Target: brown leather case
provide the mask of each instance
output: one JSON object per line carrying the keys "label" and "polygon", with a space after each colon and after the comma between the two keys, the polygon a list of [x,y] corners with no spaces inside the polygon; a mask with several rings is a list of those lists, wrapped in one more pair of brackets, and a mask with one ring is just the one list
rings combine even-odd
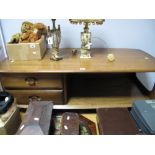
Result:
{"label": "brown leather case", "polygon": [[61,135],[79,135],[79,115],[76,113],[67,112],[63,113],[62,117],[61,128]]}
{"label": "brown leather case", "polygon": [[32,103],[31,101],[26,112],[24,119],[21,124],[19,129],[18,130],[17,134],[22,135],[48,135],[50,127],[53,107],[53,102],[49,101],[33,101]]}
{"label": "brown leather case", "polygon": [[97,117],[99,129],[99,133],[103,135],[133,135],[138,134],[138,129],[134,121],[127,108],[100,108],[102,109],[97,109]]}

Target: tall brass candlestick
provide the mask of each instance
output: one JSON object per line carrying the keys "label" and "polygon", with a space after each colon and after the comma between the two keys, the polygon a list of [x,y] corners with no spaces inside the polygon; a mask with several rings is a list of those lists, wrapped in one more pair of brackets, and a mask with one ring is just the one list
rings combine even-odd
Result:
{"label": "tall brass candlestick", "polygon": [[63,56],[60,55],[59,47],[61,40],[61,33],[60,26],[59,24],[57,30],[55,24],[56,19],[52,19],[53,27],[52,31],[51,29],[51,34],[53,39],[52,50],[51,59],[53,60],[57,60],[55,61],[63,59]]}

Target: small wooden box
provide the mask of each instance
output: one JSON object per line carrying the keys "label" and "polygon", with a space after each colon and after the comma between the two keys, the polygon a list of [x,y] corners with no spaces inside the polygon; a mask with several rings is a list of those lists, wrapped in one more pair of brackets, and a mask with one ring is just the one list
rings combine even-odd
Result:
{"label": "small wooden box", "polygon": [[9,58],[9,60],[38,60],[42,59],[43,55],[44,56],[46,49],[46,41],[44,36],[42,36],[41,39],[40,39],[34,43],[24,43],[12,44],[8,43],[7,46],[7,50]]}

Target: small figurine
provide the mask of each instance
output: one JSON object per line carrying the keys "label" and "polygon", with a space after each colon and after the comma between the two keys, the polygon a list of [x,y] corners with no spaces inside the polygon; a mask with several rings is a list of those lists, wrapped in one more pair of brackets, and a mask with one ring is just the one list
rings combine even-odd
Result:
{"label": "small figurine", "polygon": [[61,34],[60,25],[58,25],[58,29],[56,29],[55,23],[56,19],[52,19],[53,25],[53,29],[51,30],[51,34],[53,38],[52,51],[52,53],[50,59],[57,61],[63,59],[63,56],[60,55],[59,47],[61,40]]}
{"label": "small figurine", "polygon": [[77,54],[77,49],[72,49],[72,54],[73,56]]}

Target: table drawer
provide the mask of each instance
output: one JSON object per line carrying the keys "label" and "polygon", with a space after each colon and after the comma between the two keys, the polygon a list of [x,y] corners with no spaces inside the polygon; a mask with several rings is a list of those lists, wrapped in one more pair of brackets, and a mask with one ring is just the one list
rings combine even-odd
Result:
{"label": "table drawer", "polygon": [[57,89],[62,89],[63,87],[63,83],[62,76],[57,74],[52,75],[48,74],[43,74],[45,75],[39,74],[23,74],[18,75],[19,74],[15,75],[3,75],[1,78],[2,84],[4,88],[9,89],[15,88],[18,89],[22,88],[35,89],[43,88],[50,89],[48,88]]}
{"label": "table drawer", "polygon": [[63,90],[6,90],[6,91],[11,93],[14,97],[15,99],[16,97],[17,104],[22,105],[22,104],[26,105],[30,103],[29,102],[33,100],[44,101],[53,101],[55,105],[56,104],[63,104]]}

